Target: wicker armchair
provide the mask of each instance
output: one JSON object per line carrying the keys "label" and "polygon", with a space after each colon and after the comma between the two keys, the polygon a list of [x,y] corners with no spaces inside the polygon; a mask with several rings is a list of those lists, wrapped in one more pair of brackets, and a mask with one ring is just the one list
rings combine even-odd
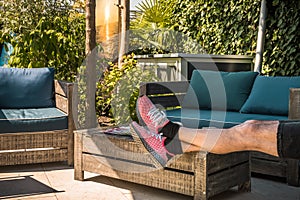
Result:
{"label": "wicker armchair", "polygon": [[50,162],[67,161],[69,165],[72,165],[74,161],[74,150],[73,133],[74,125],[72,115],[72,90],[73,84],[61,81],[54,80],[55,92],[55,96],[56,108],[57,108],[67,114],[68,120],[68,128],[63,130],[40,131],[34,132],[0,133],[0,166],[11,165],[25,164],[40,163]]}

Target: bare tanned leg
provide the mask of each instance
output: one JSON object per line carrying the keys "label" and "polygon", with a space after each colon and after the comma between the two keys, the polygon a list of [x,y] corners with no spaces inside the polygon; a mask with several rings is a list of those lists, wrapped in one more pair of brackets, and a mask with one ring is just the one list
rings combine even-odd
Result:
{"label": "bare tanned leg", "polygon": [[179,138],[182,142],[182,148],[184,152],[199,151],[208,151],[212,153],[221,154],[229,153],[239,151],[251,150],[264,152],[271,155],[278,156],[277,147],[277,131],[279,123],[278,121],[259,121],[251,120],[243,123],[237,126],[227,129],[216,129],[212,128],[206,129],[193,129],[182,127],[178,130]]}

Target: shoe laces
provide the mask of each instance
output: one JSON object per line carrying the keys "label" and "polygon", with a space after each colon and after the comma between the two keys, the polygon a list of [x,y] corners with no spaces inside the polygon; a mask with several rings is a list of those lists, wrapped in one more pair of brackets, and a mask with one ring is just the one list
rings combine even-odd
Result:
{"label": "shoe laces", "polygon": [[163,133],[158,133],[158,134],[153,132],[149,130],[147,130],[147,132],[151,137],[155,137],[155,139],[162,141],[162,137]]}
{"label": "shoe laces", "polygon": [[150,109],[147,115],[155,126],[157,126],[163,123],[166,119],[166,114],[162,111],[155,107],[154,107]]}
{"label": "shoe laces", "polygon": [[157,133],[159,134],[153,133],[151,133],[153,137],[154,136],[158,141],[159,139],[162,143],[162,133]]}

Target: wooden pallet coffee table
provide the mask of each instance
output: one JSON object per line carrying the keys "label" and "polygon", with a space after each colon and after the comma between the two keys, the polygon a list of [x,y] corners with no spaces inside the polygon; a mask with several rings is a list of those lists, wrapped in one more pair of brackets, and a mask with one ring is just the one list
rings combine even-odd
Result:
{"label": "wooden pallet coffee table", "polygon": [[241,152],[222,155],[218,155],[205,152],[201,152],[185,153],[168,163],[167,167],[160,169],[155,168],[151,159],[149,153],[145,153],[141,147],[136,144],[130,136],[109,135],[101,133],[101,129],[80,130],[75,131],[75,180],[84,180],[84,171],[95,173],[106,176],[149,186],[171,191],[195,197],[193,199],[206,199],[229,189],[237,185],[239,191],[251,191],[250,173],[249,152]]}

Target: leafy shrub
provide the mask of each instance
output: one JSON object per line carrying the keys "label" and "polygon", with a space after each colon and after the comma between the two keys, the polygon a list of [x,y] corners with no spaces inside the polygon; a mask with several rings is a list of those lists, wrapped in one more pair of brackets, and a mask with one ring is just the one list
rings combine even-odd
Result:
{"label": "leafy shrub", "polygon": [[135,54],[131,54],[123,57],[122,65],[120,66],[117,64],[110,63],[110,67],[104,72],[103,77],[99,82],[97,86],[96,105],[97,114],[99,115],[111,117],[115,120],[116,124],[124,124],[128,123],[132,120],[137,120],[135,109],[136,100],[137,100],[139,92],[139,86],[141,82],[156,81],[155,74],[151,71],[144,71],[139,67],[137,65],[137,61],[133,58]]}
{"label": "leafy shrub", "polygon": [[48,67],[54,67],[56,70],[56,78],[70,81],[74,81],[78,69],[85,57],[85,15],[72,8],[70,1],[64,0],[51,1],[51,0],[30,1],[26,0],[13,0],[9,1],[0,1],[0,15],[0,24],[2,23],[3,27],[0,31],[0,42],[7,42],[13,44],[14,51],[9,61],[11,67],[27,68]]}

